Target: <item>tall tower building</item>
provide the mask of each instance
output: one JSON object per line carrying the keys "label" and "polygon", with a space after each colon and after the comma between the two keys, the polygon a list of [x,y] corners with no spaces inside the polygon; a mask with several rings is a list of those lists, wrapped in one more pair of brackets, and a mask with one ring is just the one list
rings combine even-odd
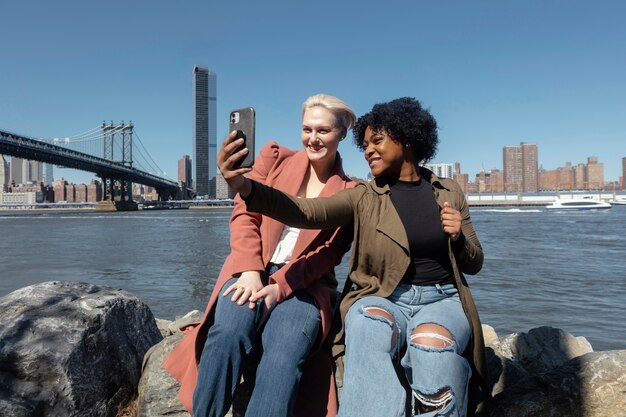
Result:
{"label": "tall tower building", "polygon": [[598,163],[598,157],[592,156],[587,158],[586,172],[585,174],[587,189],[592,190],[601,190],[604,186],[604,167],[603,163]]}
{"label": "tall tower building", "polygon": [[447,163],[437,163],[433,164],[427,163],[422,166],[432,171],[436,175],[441,178],[453,178],[453,164]]}
{"label": "tall tower building", "polygon": [[23,173],[22,166],[25,161],[23,159],[15,157],[11,157],[9,165],[9,178],[8,183],[17,185],[24,183],[23,179],[22,174]]}
{"label": "tall tower building", "polygon": [[586,189],[586,184],[587,184],[585,176],[585,165],[581,163],[578,163],[574,169],[574,176],[573,174],[574,182],[574,189],[578,190],[582,190]]}
{"label": "tall tower building", "polygon": [[194,172],[193,181],[197,195],[207,195],[211,198],[215,198],[216,154],[217,144],[216,85],[216,74],[210,71],[205,66],[195,66],[193,72],[193,115],[194,121],[193,154]]}
{"label": "tall tower building", "polygon": [[192,161],[188,155],[184,155],[178,162],[178,179],[179,183],[183,183],[185,187],[192,188]]}
{"label": "tall tower building", "polygon": [[504,188],[506,193],[518,192],[522,192],[522,163],[521,148],[512,146],[507,146],[503,148],[503,160],[504,182]]}
{"label": "tall tower building", "polygon": [[9,183],[21,184],[34,183],[39,183],[43,181],[43,163],[39,161],[34,161],[13,157],[12,156],[9,168],[10,174]]}
{"label": "tall tower building", "polygon": [[623,157],[622,160],[622,176],[620,184],[622,186],[619,188],[624,189],[624,182],[626,182],[626,157]]}
{"label": "tall tower building", "polygon": [[48,163],[44,163],[43,166],[43,181],[44,185],[51,186],[54,179],[53,178],[53,164]]}
{"label": "tall tower building", "polygon": [[215,198],[216,194],[216,189],[217,161],[216,162],[217,154],[217,86],[216,73],[209,71],[208,76],[208,128],[209,158],[208,162],[209,174],[209,194],[211,198]]}
{"label": "tall tower building", "polygon": [[509,146],[503,148],[504,187],[505,192],[537,192],[539,189],[538,147],[534,144],[530,144],[522,142],[519,147]]}
{"label": "tall tower building", "polygon": [[3,192],[7,190],[8,181],[9,177],[8,168],[8,163],[2,154],[0,154],[0,192]]}
{"label": "tall tower building", "polygon": [[536,144],[521,143],[522,163],[522,176],[523,192],[539,192],[538,169],[538,148]]}

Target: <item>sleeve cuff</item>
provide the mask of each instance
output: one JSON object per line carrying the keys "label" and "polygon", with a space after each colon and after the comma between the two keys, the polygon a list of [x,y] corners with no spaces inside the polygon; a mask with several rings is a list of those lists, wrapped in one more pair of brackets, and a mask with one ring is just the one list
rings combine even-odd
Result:
{"label": "sleeve cuff", "polygon": [[253,198],[255,193],[256,185],[256,181],[254,180],[250,180],[251,186],[251,190],[249,194],[245,197],[241,196],[241,193],[240,196],[242,199],[246,204],[250,202]]}

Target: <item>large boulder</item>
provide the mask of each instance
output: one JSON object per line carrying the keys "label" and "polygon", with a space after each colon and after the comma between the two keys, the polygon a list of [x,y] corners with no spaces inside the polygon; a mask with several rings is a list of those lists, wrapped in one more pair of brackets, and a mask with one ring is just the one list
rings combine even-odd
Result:
{"label": "large boulder", "polygon": [[491,327],[483,325],[488,365],[492,387],[493,402],[479,416],[500,417],[591,417],[626,416],[626,350],[595,352],[584,337],[576,337],[560,329],[541,327],[532,329],[527,333],[514,333],[499,339]]}
{"label": "large boulder", "polygon": [[504,338],[500,344],[503,356],[510,359],[514,358],[530,373],[542,372],[562,365],[574,358],[593,351],[592,347],[584,337],[575,337],[569,333],[557,328],[543,326],[529,330],[528,333],[515,333]]}
{"label": "large boulder", "polygon": [[494,397],[490,416],[525,417],[626,417],[626,350],[609,351],[588,353],[570,360],[561,366],[550,369],[546,372],[534,374],[508,387]]}
{"label": "large boulder", "polygon": [[0,299],[0,416],[24,417],[33,416],[114,416],[136,396],[143,358],[148,349],[162,339],[150,309],[136,297],[126,291],[83,283],[53,281],[31,286],[16,291]]}
{"label": "large boulder", "polygon": [[137,417],[154,417],[158,416],[179,417],[189,417],[190,415],[179,401],[177,397],[180,385],[162,366],[163,361],[171,351],[183,338],[183,333],[179,332],[175,332],[174,334],[164,338],[161,342],[152,347],[146,354],[144,359],[142,376],[138,387],[137,412]]}
{"label": "large boulder", "polygon": [[[161,342],[151,348],[144,357],[143,370],[138,391],[138,398],[136,404],[136,417],[189,417],[189,414],[177,398],[180,385],[162,366],[164,360],[172,350],[182,339],[185,335],[178,329],[188,324],[199,321],[202,317],[202,312],[195,310],[182,317],[177,317],[175,321],[157,320],[162,331],[160,332],[166,336]],[[253,374],[246,373],[250,377],[242,379],[235,394],[232,406],[225,417],[243,417],[252,391]]]}

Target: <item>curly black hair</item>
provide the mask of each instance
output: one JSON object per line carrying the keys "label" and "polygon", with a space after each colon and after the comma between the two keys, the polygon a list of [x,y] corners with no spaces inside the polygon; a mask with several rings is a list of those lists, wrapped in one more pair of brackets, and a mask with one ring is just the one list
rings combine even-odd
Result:
{"label": "curly black hair", "polygon": [[376,132],[385,132],[398,142],[412,149],[418,163],[426,162],[436,155],[438,141],[437,126],[436,121],[429,111],[423,108],[417,99],[409,97],[403,97],[384,103],[375,104],[371,111],[359,117],[352,130],[355,143],[359,149],[364,150],[364,140],[365,130],[369,127]]}

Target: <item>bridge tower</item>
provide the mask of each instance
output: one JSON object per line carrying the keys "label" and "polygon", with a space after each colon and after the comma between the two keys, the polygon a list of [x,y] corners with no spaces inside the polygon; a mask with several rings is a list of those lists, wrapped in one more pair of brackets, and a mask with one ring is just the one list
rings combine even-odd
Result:
{"label": "bridge tower", "polygon": [[[132,168],[133,164],[132,147],[133,125],[131,120],[127,125],[122,120],[122,124],[116,124],[103,122],[101,127],[103,138],[103,158],[111,161],[120,163],[127,167]],[[109,205],[113,205],[119,210],[136,210],[137,206],[132,199],[132,180],[130,177],[126,178],[107,178],[103,177],[103,201],[109,201]],[[120,194],[117,203],[115,199],[115,188],[116,182],[119,186]],[[116,144],[117,144],[121,155],[115,155]]]}

